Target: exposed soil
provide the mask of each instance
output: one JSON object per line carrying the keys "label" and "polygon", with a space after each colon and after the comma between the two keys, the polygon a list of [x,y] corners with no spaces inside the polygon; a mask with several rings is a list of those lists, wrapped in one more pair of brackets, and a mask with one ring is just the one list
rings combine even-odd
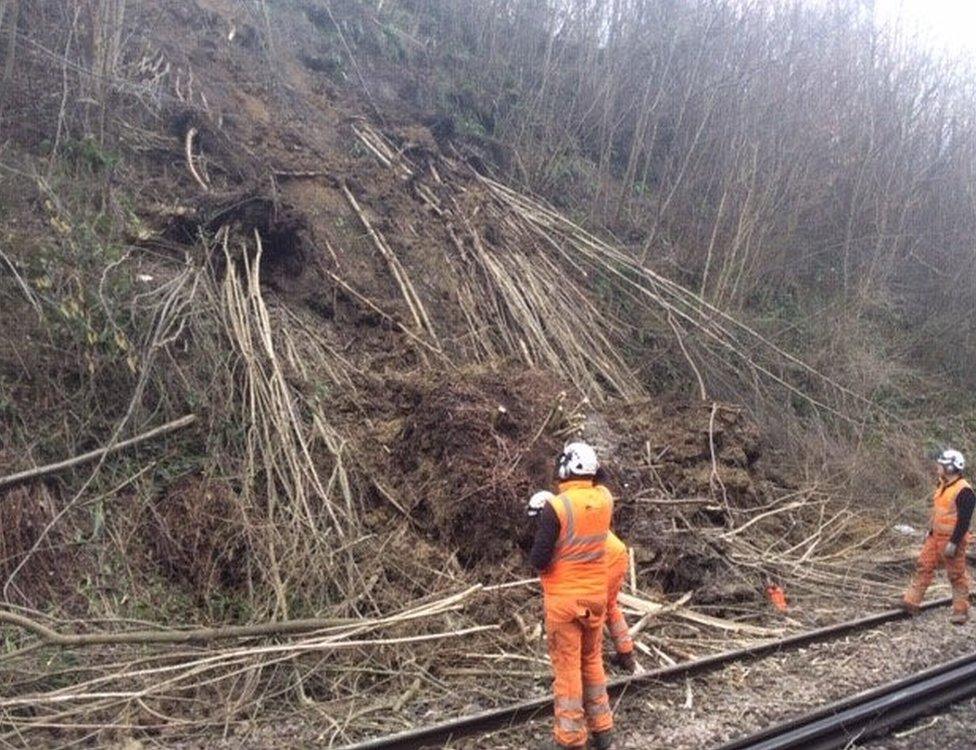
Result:
{"label": "exposed soil", "polygon": [[177,581],[188,585],[203,600],[219,586],[229,590],[240,587],[246,578],[248,565],[244,555],[247,548],[244,540],[247,530],[242,511],[230,486],[224,482],[192,477],[181,480],[169,488],[161,499],[147,507],[144,532],[160,567]]}
{"label": "exposed soil", "polygon": [[532,530],[525,517],[525,501],[549,474],[560,443],[553,436],[552,423],[563,418],[558,410],[564,391],[546,374],[527,372],[510,377],[479,373],[462,379],[448,376],[438,382],[414,383],[413,406],[403,417],[402,427],[393,447],[393,465],[420,519],[427,517],[439,540],[458,550],[459,561],[467,567],[480,562],[498,562],[526,543]]}
{"label": "exposed soil", "polygon": [[[619,533],[634,547],[637,566],[647,584],[667,593],[698,590],[698,601],[706,603],[722,600],[733,602],[761,591],[764,583],[757,578],[751,588],[729,587],[733,580],[724,574],[730,564],[698,534],[678,532],[683,528],[721,526],[726,522],[725,507],[748,509],[779,492],[789,491],[780,480],[770,481],[760,460],[763,448],[758,429],[738,408],[730,405],[672,402],[664,404],[650,403],[622,405],[608,413],[602,423],[604,430],[588,424],[586,434],[597,445],[604,444],[620,501],[616,522]],[[671,500],[705,500],[697,504],[671,505],[666,501]]]}

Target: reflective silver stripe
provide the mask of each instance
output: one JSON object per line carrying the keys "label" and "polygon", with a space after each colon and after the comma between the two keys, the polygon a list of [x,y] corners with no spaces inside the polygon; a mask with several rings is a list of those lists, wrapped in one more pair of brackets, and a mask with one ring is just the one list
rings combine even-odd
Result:
{"label": "reflective silver stripe", "polygon": [[[565,529],[556,546],[556,560],[563,560],[585,562],[591,562],[599,560],[604,553],[604,548],[608,534],[607,532],[576,536],[575,531],[575,522],[572,503],[568,495],[564,494],[559,496],[562,502],[565,516]],[[600,545],[600,550],[596,552],[582,550],[595,545]]]}
{"label": "reflective silver stripe", "polygon": [[584,687],[584,699],[588,702],[607,696],[606,689],[606,683],[600,683],[602,684],[586,685]]}
{"label": "reflective silver stripe", "polygon": [[572,718],[560,715],[556,717],[556,722],[558,729],[564,732],[571,733],[581,732],[586,728],[582,718]]}
{"label": "reflective silver stripe", "polygon": [[560,549],[560,551],[565,552],[590,551],[595,548],[601,551],[605,551],[605,542],[599,541],[598,542],[580,543],[576,543],[563,545]]}
{"label": "reflective silver stripe", "polygon": [[605,543],[608,535],[605,531],[604,533],[600,533],[591,535],[582,535],[573,537],[571,541],[567,540],[570,544],[581,545],[585,545],[601,543]]}
{"label": "reflective silver stripe", "polygon": [[588,717],[594,717],[609,714],[611,710],[608,700],[602,702],[590,704],[586,706],[585,712]]}
{"label": "reflective silver stripe", "polygon": [[575,533],[575,522],[571,499],[566,494],[559,497],[562,501],[566,520],[565,537],[562,543],[565,545],[576,543],[594,543],[606,541],[607,532],[590,535],[583,535],[577,536]]}
{"label": "reflective silver stripe", "polygon": [[583,703],[581,698],[573,698],[556,696],[554,703],[556,710],[567,710],[565,711],[580,710],[583,708]]}
{"label": "reflective silver stripe", "polygon": [[560,554],[558,558],[561,561],[595,562],[601,559],[604,555],[603,551],[597,551],[586,553],[582,552],[567,554]]}
{"label": "reflective silver stripe", "polygon": [[610,632],[615,635],[619,635],[627,631],[627,626],[625,621],[621,620],[614,620],[610,625]]}
{"label": "reflective silver stripe", "polygon": [[575,535],[574,530],[574,518],[571,501],[567,495],[564,494],[560,496],[563,503],[565,518],[566,516],[566,523],[565,536],[562,544],[565,545],[570,544]]}

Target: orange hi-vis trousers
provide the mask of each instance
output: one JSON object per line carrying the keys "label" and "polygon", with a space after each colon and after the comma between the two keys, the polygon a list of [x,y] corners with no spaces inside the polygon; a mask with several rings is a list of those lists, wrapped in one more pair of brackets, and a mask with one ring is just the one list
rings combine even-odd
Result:
{"label": "orange hi-vis trousers", "polygon": [[545,619],[548,651],[554,674],[555,741],[566,748],[586,747],[589,732],[601,732],[611,729],[613,724],[602,658],[602,648],[605,602],[597,600],[593,601],[569,596],[547,596]]}
{"label": "orange hi-vis trousers", "polygon": [[633,653],[634,645],[625,619],[617,600],[620,591],[627,576],[629,561],[626,553],[617,556],[611,563],[608,578],[607,625],[617,653],[622,654]]}
{"label": "orange hi-vis trousers", "polygon": [[950,534],[930,534],[925,540],[918,559],[916,573],[904,597],[905,602],[914,606],[921,604],[924,594],[933,580],[936,569],[944,564],[952,588],[953,612],[965,614],[969,609],[969,600],[970,580],[966,563],[966,550],[971,537],[967,534],[959,545],[955,556],[947,559],[943,558],[943,552],[950,539]]}

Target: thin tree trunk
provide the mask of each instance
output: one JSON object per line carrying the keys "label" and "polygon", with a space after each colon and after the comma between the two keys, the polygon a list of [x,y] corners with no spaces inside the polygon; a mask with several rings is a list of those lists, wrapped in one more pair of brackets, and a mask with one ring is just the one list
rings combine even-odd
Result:
{"label": "thin tree trunk", "polygon": [[3,82],[6,87],[12,77],[16,59],[17,35],[17,29],[19,24],[20,10],[20,0],[10,0],[10,18],[8,22],[7,43],[4,66]]}
{"label": "thin tree trunk", "polygon": [[717,239],[722,223],[724,216],[725,208],[729,195],[731,185],[726,185],[722,193],[712,230],[709,243],[707,249],[705,261],[702,273],[699,295],[703,298],[707,298],[707,290],[711,266]]}

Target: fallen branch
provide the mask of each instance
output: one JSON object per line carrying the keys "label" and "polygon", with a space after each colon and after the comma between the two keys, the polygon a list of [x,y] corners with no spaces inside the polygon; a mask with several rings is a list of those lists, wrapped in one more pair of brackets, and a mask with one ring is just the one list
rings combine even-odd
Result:
{"label": "fallen branch", "polygon": [[634,498],[634,502],[651,505],[664,506],[710,505],[714,504],[714,499],[702,497],[688,498],[658,498],[644,497],[639,495]]}
{"label": "fallen branch", "polygon": [[[692,598],[692,592],[687,592],[681,598],[670,604],[662,607],[662,609],[655,611],[649,608],[639,621],[629,628],[629,633],[632,638],[636,637],[646,626],[651,620],[666,612],[673,611],[681,607]],[[643,604],[645,600],[637,600]]]}
{"label": "fallen branch", "polygon": [[426,332],[437,344],[437,339],[434,327],[408,275],[396,255],[373,226],[349,189],[346,183],[342,183],[341,187],[343,194],[363,225],[374,244],[386,261],[391,273],[399,286],[419,332]]}
{"label": "fallen branch", "polygon": [[483,589],[479,584],[431,603],[416,606],[398,613],[374,620],[339,618],[310,618],[214,628],[198,628],[190,630],[134,630],[117,632],[76,633],[64,634],[23,615],[7,610],[0,610],[0,621],[16,626],[35,634],[48,644],[59,646],[79,646],[166,643],[193,643],[242,638],[303,633],[320,630],[335,633],[330,637],[342,637],[389,625],[394,625],[454,610],[462,602]]}
{"label": "fallen branch", "polygon": [[675,335],[677,342],[682,353],[696,377],[698,383],[700,400],[704,402],[708,400],[707,393],[703,378],[699,369],[694,361],[685,345],[683,332],[674,319],[672,312],[669,310],[667,313],[667,320]]}
{"label": "fallen branch", "polygon": [[21,276],[13,262],[0,249],[0,258],[4,261],[11,271],[14,278],[27,300],[31,305],[39,316],[42,315],[40,304],[37,299],[35,294]]}
{"label": "fallen branch", "polygon": [[484,592],[488,592],[507,589],[527,585],[539,584],[539,580],[537,577],[533,577],[505,583],[486,586],[481,590]]}
{"label": "fallen branch", "polygon": [[767,628],[718,618],[687,609],[680,609],[675,612],[676,616],[691,622],[729,632],[745,634],[761,638],[768,638],[781,637],[785,631],[780,628]]}
{"label": "fallen branch", "polygon": [[145,630],[121,632],[81,633],[63,634],[23,615],[7,611],[0,611],[0,621],[19,627],[38,636],[47,644],[59,646],[86,646],[103,644],[198,643],[229,639],[301,633],[337,626],[356,624],[355,620],[340,618],[313,618],[217,628],[202,628],[191,630]]}
{"label": "fallen branch", "polygon": [[320,263],[320,269],[347,292],[385,320],[395,325],[412,340],[437,355],[442,355],[441,351],[416,334],[393,316],[383,310],[368,298],[351,286],[340,277],[327,269],[324,265]]}
{"label": "fallen branch", "polygon": [[803,508],[806,503],[801,501],[794,503],[759,514],[740,526],[722,534],[721,539],[728,539],[741,533],[761,520],[768,517],[781,513]]}
{"label": "fallen branch", "polygon": [[[277,661],[285,661],[298,655],[366,648],[376,649],[381,647],[420,643],[453,638],[461,638],[483,632],[500,630],[499,625],[483,625],[462,629],[425,634],[379,639],[339,641],[333,640],[312,641],[295,644],[278,644],[252,649],[237,655],[238,659],[244,657],[271,656]],[[33,707],[102,699],[129,699],[144,698],[174,683],[180,683],[185,675],[180,675],[144,689],[95,692],[90,693],[62,691],[0,699],[0,711],[20,706]],[[227,657],[220,655],[199,660],[189,665],[196,674],[211,671],[220,666]],[[158,672],[172,672],[187,665],[180,665],[154,670]],[[256,663],[244,669],[258,669],[260,664]]]}
{"label": "fallen branch", "polygon": [[690,598],[686,596],[677,602],[669,604],[663,604],[632,596],[621,592],[618,596],[618,601],[624,606],[646,615],[658,616],[667,613],[672,613],[676,617],[692,622],[725,631],[760,637],[774,637],[782,634],[782,629],[771,629],[744,623],[735,622],[706,615],[680,606]]}
{"label": "fallen branch", "polygon": [[185,154],[189,170],[195,179],[205,192],[209,192],[210,188],[201,176],[194,164],[193,153],[193,141],[198,131],[196,128],[190,128],[186,135],[185,144]]}
{"label": "fallen branch", "polygon": [[0,490],[19,483],[55,473],[98,459],[106,455],[181,429],[195,422],[197,416],[191,414],[153,429],[145,433],[107,447],[102,448],[56,463],[34,468],[4,477],[0,477]]}

